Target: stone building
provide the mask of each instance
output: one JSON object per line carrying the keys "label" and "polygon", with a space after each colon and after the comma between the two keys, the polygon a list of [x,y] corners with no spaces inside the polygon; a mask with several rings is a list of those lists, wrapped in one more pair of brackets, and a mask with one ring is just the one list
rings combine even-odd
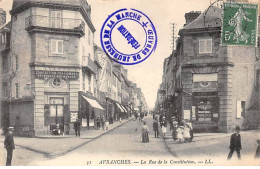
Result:
{"label": "stone building", "polygon": [[177,87],[181,89],[178,96],[181,97],[181,109],[182,117],[193,121],[194,128],[198,130],[204,130],[226,132],[232,131],[235,125],[239,125],[244,128],[251,124],[249,120],[253,114],[248,114],[248,109],[255,103],[252,99],[255,87],[255,73],[254,66],[256,59],[255,47],[242,48],[239,46],[221,46],[220,43],[221,28],[222,24],[220,20],[222,12],[220,8],[213,6],[210,7],[196,19],[182,28],[179,33],[180,37],[177,46],[177,68],[176,79],[180,81]]}
{"label": "stone building", "polygon": [[[200,132],[204,131],[209,132],[231,132],[236,124],[244,129],[248,129],[256,126],[257,120],[255,120],[259,115],[258,101],[259,95],[257,92],[258,84],[256,79],[257,68],[259,47],[223,46],[220,43],[222,22],[221,21],[222,10],[215,6],[211,6],[201,14],[198,12],[192,12],[185,14],[186,23],[183,28],[179,31],[179,37],[176,43],[176,50],[173,55],[176,59],[176,65],[172,74],[175,78],[174,97],[172,101],[174,106],[172,115],[192,121],[194,129]],[[167,70],[170,69],[166,66],[163,77],[165,77],[167,84]],[[164,86],[166,90],[169,85]]]}
{"label": "stone building", "polygon": [[[0,52],[1,63],[0,86],[0,126],[6,126],[10,123],[9,122],[7,119],[9,118],[8,114],[4,114],[4,113],[6,110],[6,102],[3,101],[3,99],[9,97],[8,83],[2,81],[2,74],[3,74],[8,71],[10,59],[9,60],[11,54],[10,49],[10,42],[11,28],[11,24],[10,22],[6,23],[6,12],[0,8]],[[6,76],[10,76],[10,77],[12,76],[8,75]]]}
{"label": "stone building", "polygon": [[[95,108],[103,109],[94,98],[94,87],[95,76],[97,72],[97,65],[95,64],[94,47],[93,41],[95,29],[90,19],[91,9],[87,2],[83,0],[70,1],[14,0],[11,12],[11,51],[8,58],[7,71],[2,72],[2,76],[3,86],[7,85],[10,94],[1,100],[5,102],[5,109],[9,109],[2,113],[8,113],[10,125],[15,126],[17,134],[46,134],[50,133],[58,126],[64,134],[69,134],[72,129],[72,123],[77,117],[82,118],[86,116],[87,112],[80,112],[83,99]],[[87,91],[93,97],[87,100]]]}

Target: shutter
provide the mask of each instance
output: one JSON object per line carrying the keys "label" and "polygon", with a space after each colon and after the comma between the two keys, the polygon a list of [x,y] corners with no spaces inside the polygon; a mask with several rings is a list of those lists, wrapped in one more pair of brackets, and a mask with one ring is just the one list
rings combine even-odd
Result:
{"label": "shutter", "polygon": [[58,52],[59,54],[63,54],[63,42],[64,41],[60,40],[58,42]]}
{"label": "shutter", "polygon": [[50,105],[44,105],[44,122],[45,126],[49,125],[50,123]]}
{"label": "shutter", "polygon": [[246,110],[245,107],[246,107],[245,103],[246,105],[245,101],[241,101],[241,105],[242,111],[241,116],[245,118],[245,114]]}
{"label": "shutter", "polygon": [[70,117],[69,104],[65,104],[67,105],[64,105],[64,123],[65,125],[70,123]]}
{"label": "shutter", "polygon": [[200,40],[199,43],[199,53],[204,53],[205,49],[205,41],[204,40]]}
{"label": "shutter", "polygon": [[237,118],[241,118],[242,112],[241,101],[237,101]]}
{"label": "shutter", "polygon": [[51,53],[57,53],[57,47],[56,49],[57,46],[56,45],[57,41],[55,40],[51,40]]}
{"label": "shutter", "polygon": [[207,39],[206,42],[207,50],[206,48],[207,53],[212,53],[212,39]]}

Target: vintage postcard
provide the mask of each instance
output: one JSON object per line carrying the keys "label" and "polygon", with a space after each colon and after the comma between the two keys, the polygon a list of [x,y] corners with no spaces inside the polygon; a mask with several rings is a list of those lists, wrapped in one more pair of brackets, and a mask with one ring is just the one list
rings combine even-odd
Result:
{"label": "vintage postcard", "polygon": [[259,0],[88,0],[0,0],[0,127],[0,166],[7,166],[168,166],[260,166],[260,36],[259,21],[260,17]]}

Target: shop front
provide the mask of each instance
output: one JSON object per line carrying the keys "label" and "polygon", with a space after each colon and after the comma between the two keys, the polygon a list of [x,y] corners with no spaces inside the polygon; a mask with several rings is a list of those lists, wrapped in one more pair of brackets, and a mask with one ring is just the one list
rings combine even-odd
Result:
{"label": "shop front", "polygon": [[219,103],[217,95],[209,95],[211,96],[204,95],[204,96],[197,93],[195,93],[193,99],[193,104],[191,109],[192,115],[191,120],[192,118],[194,130],[196,130],[202,132],[209,132],[209,131],[213,132],[217,132],[218,125],[219,111],[218,107]]}
{"label": "shop front", "polygon": [[98,117],[100,118],[107,115],[106,114],[105,109],[92,97],[88,96],[82,92],[79,96],[80,98],[80,105],[79,103],[80,109],[79,118],[81,121],[82,129],[85,130],[95,129],[96,127],[96,120]]}

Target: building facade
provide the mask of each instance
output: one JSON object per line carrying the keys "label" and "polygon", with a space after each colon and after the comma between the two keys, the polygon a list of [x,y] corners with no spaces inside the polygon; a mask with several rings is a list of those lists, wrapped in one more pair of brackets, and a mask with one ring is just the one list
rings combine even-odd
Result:
{"label": "building facade", "polygon": [[[258,59],[256,51],[260,49],[253,47],[242,48],[238,46],[221,46],[220,41],[222,22],[215,22],[217,18],[221,18],[222,9],[212,6],[198,16],[198,12],[191,12],[186,14],[186,24],[179,32],[179,37],[176,43],[177,46],[174,55],[176,58],[176,66],[172,74],[175,78],[175,85],[174,97],[172,101],[174,106],[172,115],[181,117],[192,122],[193,126],[196,131],[219,132],[231,132],[236,124],[245,129],[250,128],[256,113],[260,111],[254,106],[256,104],[255,93],[256,89],[255,66]],[[163,76],[167,77],[167,71]],[[168,83],[165,88],[168,89]]]}

